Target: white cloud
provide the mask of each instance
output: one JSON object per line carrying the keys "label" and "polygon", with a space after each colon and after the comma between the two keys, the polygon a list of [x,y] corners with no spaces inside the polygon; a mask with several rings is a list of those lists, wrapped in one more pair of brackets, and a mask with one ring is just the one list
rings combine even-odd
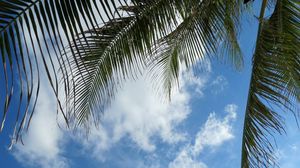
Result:
{"label": "white cloud", "polygon": [[235,120],[237,115],[238,106],[235,104],[229,104],[225,107],[224,111],[228,113],[226,117],[225,116],[225,121],[228,122],[231,120]]}
{"label": "white cloud", "polygon": [[214,94],[218,94],[223,91],[225,90],[228,85],[229,84],[227,79],[224,76],[220,75],[218,76],[217,76],[215,80],[213,80],[210,87],[211,87],[213,95]]}
{"label": "white cloud", "polygon": [[201,66],[201,73],[197,73],[197,76],[195,75],[193,70],[188,70],[184,67],[181,68],[184,70],[184,73],[182,73],[182,79],[181,81],[185,83],[186,87],[192,87],[194,91],[194,92],[190,93],[188,94],[193,94],[195,91],[196,95],[192,95],[194,96],[203,97],[204,95],[204,90],[208,84],[210,76],[212,71],[211,69],[211,65],[210,61],[206,60],[205,60],[200,64]]}
{"label": "white cloud", "polygon": [[[154,151],[156,148],[155,144],[152,142],[152,138],[157,137],[161,139],[164,143],[173,144],[185,140],[185,134],[176,130],[176,127],[185,120],[190,112],[188,104],[190,98],[188,93],[184,89],[174,92],[170,103],[157,95],[151,87],[144,79],[136,81],[127,82],[117,95],[109,110],[104,115],[102,122],[101,129],[93,132],[89,139],[90,140],[83,145],[86,147],[93,150],[95,154],[99,155],[103,151],[107,150],[111,146],[116,143],[120,142],[123,138],[128,137],[142,150],[150,152]],[[97,145],[96,149],[92,146]]]}
{"label": "white cloud", "polygon": [[184,148],[177,156],[174,161],[173,161],[169,164],[169,168],[207,168],[206,164],[200,161],[197,161],[191,154],[189,149],[188,148]]}
{"label": "white cloud", "polygon": [[193,71],[187,71],[185,74],[184,72],[182,77],[185,82],[187,86],[191,87],[195,90],[196,96],[203,97],[204,95],[204,91],[205,87],[207,84],[209,80],[209,75],[209,71],[207,71],[208,74],[198,75],[200,76],[195,76]]}
{"label": "white cloud", "polygon": [[110,110],[108,110],[105,120],[112,124],[113,124],[113,140],[118,141],[127,133],[142,149],[151,151],[155,148],[153,144],[151,144],[150,139],[152,136],[157,135],[164,141],[170,143],[177,142],[184,139],[184,135],[175,131],[175,127],[186,118],[190,111],[188,105],[189,96],[184,92],[176,92],[172,97],[172,101],[169,105],[167,101],[164,101],[153,93],[153,91],[147,83],[140,79],[140,81],[128,84],[118,96],[115,102]]}
{"label": "white cloud", "polygon": [[59,168],[63,168],[68,167],[67,160],[61,156],[62,152],[61,147],[63,143],[63,133],[61,129],[57,126],[56,119],[56,115],[55,111],[56,107],[55,100],[51,99],[53,97],[47,93],[45,89],[41,89],[37,106],[36,110],[30,125],[28,133],[23,137],[23,141],[25,145],[19,143],[15,145],[14,149],[13,154],[19,162],[21,162],[26,165],[47,168],[55,167]]}
{"label": "white cloud", "polygon": [[234,136],[232,132],[232,128],[231,123],[236,118],[236,114],[237,106],[233,104],[230,104],[225,107],[225,112],[227,112],[227,114],[224,119],[219,119],[217,118],[215,113],[214,112],[210,114],[205,124],[198,133],[197,133],[195,142],[194,149],[195,154],[199,154],[203,149],[206,146],[210,147],[214,147],[218,146],[222,144],[226,141],[232,139]]}
{"label": "white cloud", "polygon": [[190,168],[188,167],[197,168],[206,168],[207,166],[202,162],[196,159],[206,146],[212,148],[217,147],[221,145],[225,142],[232,139],[234,136],[232,130],[232,123],[236,118],[237,105],[233,104],[230,104],[225,107],[224,111],[228,114],[223,119],[219,119],[214,112],[210,114],[207,120],[200,130],[197,134],[193,145],[188,145],[180,151],[175,159],[169,164],[169,168]]}

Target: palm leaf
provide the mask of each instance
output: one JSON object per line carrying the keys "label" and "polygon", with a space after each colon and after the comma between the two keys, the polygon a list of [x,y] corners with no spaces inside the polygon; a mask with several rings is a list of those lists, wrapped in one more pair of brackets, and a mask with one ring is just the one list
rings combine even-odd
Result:
{"label": "palm leaf", "polygon": [[[4,84],[3,91],[1,95],[1,107],[3,107],[3,115],[1,123],[1,131],[3,130],[7,116],[10,111],[16,111],[15,123],[14,132],[12,142],[18,141],[19,137],[26,131],[33,116],[40,89],[41,76],[45,70],[45,75],[49,82],[58,103],[58,109],[63,115],[68,125],[70,118],[67,113],[68,105],[61,101],[66,99],[74,92],[71,89],[75,87],[78,77],[83,76],[87,71],[88,66],[78,64],[77,58],[82,58],[85,52],[89,52],[91,49],[80,51],[82,45],[87,38],[83,33],[85,31],[94,31],[98,28],[99,20],[103,22],[111,22],[117,19],[121,15],[117,11],[117,6],[126,6],[127,2],[125,0],[117,2],[104,0],[99,1],[93,0],[30,0],[4,0],[0,2],[0,28],[1,78],[1,85]],[[63,82],[63,92],[58,92],[62,88],[58,85],[61,79]],[[81,40],[78,44],[75,37],[81,36]],[[71,69],[74,66],[79,67],[76,72]],[[144,1],[133,1],[137,4],[141,4]],[[69,50],[65,50],[67,46],[72,46]],[[68,58],[67,52],[73,53]],[[61,73],[57,74],[58,69]]]}
{"label": "palm leaf", "polygon": [[[299,56],[300,50],[299,46],[300,28],[300,9],[299,2],[295,0],[278,0],[273,15],[268,19],[261,19],[259,33],[254,59],[249,95],[245,117],[242,153],[242,167],[266,167],[277,166],[275,151],[275,142],[271,140],[276,132],[283,133],[284,129],[283,115],[282,111],[290,111],[297,115],[299,104],[298,99],[300,91]],[[263,11],[267,1],[263,1]],[[264,12],[262,12],[262,17]]]}
{"label": "palm leaf", "polygon": [[[101,27],[85,32],[77,38],[76,43],[69,48],[79,46],[79,51],[74,55],[83,57],[76,57],[79,66],[73,64],[71,69],[75,69],[76,77],[76,86],[72,88],[73,92],[68,95],[69,109],[69,115],[72,119],[77,120],[77,124],[82,125],[89,126],[88,122],[92,119],[98,123],[100,111],[104,111],[123,80],[131,76],[135,77],[149,68],[154,72],[152,76],[157,83],[163,83],[168,93],[170,94],[173,81],[178,79],[179,65],[179,58],[186,64],[190,66],[195,63],[198,58],[204,57],[208,53],[212,55],[217,53],[217,46],[225,46],[225,50],[233,54],[232,61],[239,68],[242,63],[241,53],[236,38],[236,31],[241,10],[241,1],[234,1],[226,3],[222,1],[211,1],[203,2],[195,0],[194,1],[172,0],[158,0],[156,1],[134,1],[131,6],[123,6],[119,7],[120,12],[124,11],[129,12],[122,17],[116,18],[107,22]],[[83,71],[82,76],[77,76],[79,71]],[[84,35],[87,39],[82,41]],[[86,67],[86,71],[82,70]]]}
{"label": "palm leaf", "polygon": [[[76,78],[76,86],[71,87],[72,92],[67,96],[69,105],[68,115],[77,125],[86,126],[87,131],[91,120],[98,123],[101,114],[109,104],[117,89],[125,78],[138,75],[144,69],[147,58],[146,55],[151,52],[153,46],[159,38],[164,36],[170,32],[173,26],[176,26],[176,14],[182,7],[184,3],[180,1],[164,0],[158,0],[156,1],[133,1],[133,4],[118,7],[118,12],[123,13],[121,17],[117,17],[106,22],[94,30],[86,31],[78,37],[74,44],[70,45],[70,50],[77,46],[79,48],[75,54],[68,52],[66,53],[67,57],[77,56],[73,60],[72,69],[74,70]],[[74,64],[77,59],[78,64]],[[79,77],[79,72],[83,73]]]}
{"label": "palm leaf", "polygon": [[[191,7],[189,15],[183,17],[182,23],[171,33],[161,39],[160,39],[157,49],[152,53],[154,55],[150,64],[153,77],[153,81],[160,81],[156,83],[162,83],[164,89],[170,95],[173,85],[178,83],[178,79],[180,70],[180,65],[183,65],[188,68],[192,67],[198,62],[200,62],[200,69],[202,64],[206,60],[214,57],[215,56],[220,59],[225,55],[229,55],[230,62],[238,69],[242,68],[243,61],[242,54],[237,41],[237,32],[239,24],[240,15],[242,11],[241,1],[232,1],[228,2],[218,1],[206,1],[201,3],[191,4]],[[221,47],[222,49],[217,49]]]}

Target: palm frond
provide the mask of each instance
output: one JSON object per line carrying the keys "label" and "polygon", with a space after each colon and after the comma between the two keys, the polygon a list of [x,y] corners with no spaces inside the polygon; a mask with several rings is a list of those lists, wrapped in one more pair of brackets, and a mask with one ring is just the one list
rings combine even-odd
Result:
{"label": "palm frond", "polygon": [[[118,12],[123,14],[106,22],[98,28],[84,32],[82,35],[78,36],[74,44],[70,45],[70,50],[77,46],[79,47],[76,53],[67,52],[67,57],[75,55],[72,66],[76,77],[76,86],[71,86],[72,90],[68,96],[69,109],[68,110],[70,118],[76,121],[77,125],[83,125],[88,126],[90,120],[98,121],[103,111],[113,97],[116,90],[124,79],[130,76],[136,76],[144,69],[147,58],[147,53],[150,53],[157,40],[169,33],[176,24],[176,13],[183,3],[183,1],[177,1],[181,3],[175,3],[171,0],[158,0],[154,1],[135,1],[131,4],[118,7]],[[76,60],[79,64],[74,64]]]}
{"label": "palm frond", "polygon": [[260,24],[261,26],[254,55],[252,75],[250,86],[244,126],[242,154],[242,167],[277,167],[275,151],[276,148],[275,143],[272,139],[275,133],[284,133],[284,128],[283,111],[290,111],[296,114],[299,112],[299,102],[296,100],[300,92],[300,76],[299,72],[300,66],[299,62],[300,44],[300,9],[299,2],[295,0],[277,0],[274,12],[269,19],[262,19]]}
{"label": "palm frond", "polygon": [[[4,72],[4,81],[5,85],[4,94],[5,97],[3,111],[3,115],[1,123],[1,131],[3,130],[9,109],[17,111],[14,131],[14,135],[19,134],[27,126],[31,119],[34,111],[38,96],[40,85],[40,69],[45,68],[47,76],[55,94],[57,97],[58,89],[58,83],[55,71],[53,58],[49,56],[52,48],[55,50],[55,58],[58,59],[59,55],[59,44],[58,39],[53,37],[51,34],[56,34],[58,30],[54,28],[57,24],[56,12],[65,5],[60,5],[58,1],[44,2],[44,3],[40,0],[33,1],[27,0],[8,0],[0,2],[1,7],[0,10],[1,15],[0,24],[0,46],[2,62],[1,72]],[[51,23],[52,31],[48,27]],[[49,37],[51,42],[46,42]],[[14,139],[19,139],[15,135]]]}
{"label": "palm frond", "polygon": [[[232,61],[239,68],[242,64],[241,52],[236,39],[236,31],[241,11],[241,1],[233,1],[229,2],[217,1],[206,1],[204,2],[196,0],[191,1],[175,0],[157,0],[155,1],[135,1],[129,6],[122,6],[118,8],[120,13],[129,12],[119,17],[107,22],[101,27],[83,33],[76,41],[76,45],[69,46],[72,48],[79,45],[79,50],[75,53],[78,64],[73,64],[71,69],[75,69],[76,76],[78,77],[76,81],[77,85],[70,90],[74,90],[68,96],[68,101],[70,104],[69,115],[81,125],[89,122],[89,120],[96,117],[96,122],[99,115],[99,111],[103,111],[109,103],[120,83],[129,76],[135,76],[149,67],[156,72],[163,72],[162,75],[155,73],[152,76],[157,83],[163,82],[169,94],[174,80],[178,79],[179,65],[179,60],[190,66],[195,63],[197,59],[203,57],[208,53],[212,55],[217,53],[217,46],[222,43],[226,50],[233,54]],[[79,71],[82,71],[82,76],[77,76]],[[86,41],[82,41],[82,36],[86,37]],[[82,70],[86,67],[86,71]]]}
{"label": "palm frond", "polygon": [[[45,71],[45,75],[49,82],[58,103],[58,109],[63,115],[68,125],[70,119],[67,113],[68,104],[62,101],[74,92],[74,88],[79,77],[84,75],[90,67],[86,65],[79,65],[77,59],[82,57],[92,49],[80,51],[83,43],[88,39],[82,32],[87,31],[91,32],[99,28],[99,22],[105,23],[110,22],[112,23],[121,17],[117,9],[120,6],[124,6],[128,5],[126,0],[118,1],[72,0],[4,0],[0,2],[0,28],[1,78],[1,86],[4,86],[1,92],[1,108],[3,108],[3,114],[1,124],[1,132],[4,127],[6,118],[9,111],[16,112],[11,114],[16,115],[15,119],[14,132],[12,139],[13,143],[17,141],[24,131],[26,131],[33,116],[39,93],[42,73]],[[63,92],[58,92],[62,89],[59,84],[60,79],[63,81]],[[135,0],[134,3],[140,4],[145,1]],[[80,43],[76,43],[76,37],[81,37]],[[72,70],[74,65],[78,68],[76,72]],[[67,46],[72,46],[68,51]],[[56,73],[59,69],[61,73]],[[67,52],[71,53],[69,56]]]}
{"label": "palm frond", "polygon": [[185,67],[190,68],[198,62],[202,62],[215,56],[222,60],[224,55],[230,55],[229,61],[238,69],[242,68],[243,62],[242,54],[237,41],[237,34],[239,23],[240,15],[242,11],[242,5],[241,1],[230,1],[226,2],[220,1],[206,1],[199,3],[191,4],[189,15],[183,17],[182,23],[171,33],[159,40],[158,46],[153,53],[152,63],[150,73],[152,70],[153,81],[160,81],[156,83],[161,83],[169,95],[174,84],[178,83],[178,78],[180,70],[180,65],[185,65]]}

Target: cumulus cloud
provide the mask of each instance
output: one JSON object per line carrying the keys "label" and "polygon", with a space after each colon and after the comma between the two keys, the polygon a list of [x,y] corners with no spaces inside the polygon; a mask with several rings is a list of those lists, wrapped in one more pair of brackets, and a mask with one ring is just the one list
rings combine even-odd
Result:
{"label": "cumulus cloud", "polygon": [[175,127],[185,119],[190,111],[188,105],[189,96],[184,92],[176,92],[172,97],[173,101],[169,104],[165,102],[155,95],[150,87],[144,82],[141,79],[140,81],[128,84],[118,96],[112,107],[107,113],[108,115],[104,117],[105,121],[113,125],[113,140],[118,141],[127,134],[136,143],[143,149],[147,151],[153,151],[156,147],[150,142],[150,138],[155,135],[157,135],[165,142],[170,143],[174,143],[184,139],[184,135],[175,131]]}
{"label": "cumulus cloud", "polygon": [[224,143],[224,142],[233,138],[232,128],[231,124],[234,119],[235,121],[236,115],[237,106],[233,104],[230,104],[225,107],[225,111],[227,114],[224,119],[219,119],[214,112],[210,114],[206,122],[199,132],[197,133],[195,142],[194,149],[195,154],[199,154],[203,149],[205,147],[215,147],[220,145]]}
{"label": "cumulus cloud", "polygon": [[48,168],[54,167],[61,168],[69,167],[68,166],[66,158],[62,157],[62,152],[61,147],[63,143],[63,133],[61,129],[57,126],[55,109],[56,107],[55,100],[51,99],[52,97],[45,89],[41,89],[40,96],[35,113],[31,122],[28,133],[23,137],[23,141],[25,145],[17,144],[14,149],[13,154],[18,161],[28,166]]}
{"label": "cumulus cloud", "polygon": [[213,148],[217,147],[221,145],[225,142],[232,139],[234,136],[232,130],[232,124],[236,117],[237,105],[233,104],[230,104],[225,107],[224,111],[228,114],[222,119],[218,118],[214,112],[210,114],[207,120],[203,126],[202,126],[197,134],[193,145],[188,144],[179,152],[174,160],[169,164],[169,168],[190,168],[188,167],[197,168],[206,168],[207,166],[202,162],[196,159],[203,150],[207,147]]}
{"label": "cumulus cloud", "polygon": [[[152,138],[160,138],[164,143],[173,144],[185,140],[185,133],[177,131],[176,127],[188,117],[190,110],[188,104],[190,97],[188,93],[183,89],[180,90],[173,93],[171,102],[164,100],[157,95],[147,81],[141,78],[140,80],[127,82],[117,95],[109,110],[105,114],[102,121],[101,129],[92,133],[91,137],[87,143],[85,143],[85,147],[92,149],[96,153],[107,150],[111,146],[116,143],[120,142],[123,138],[128,137],[141,149],[148,152],[153,152],[156,148],[155,144],[152,142]],[[96,149],[91,146],[97,145]]]}

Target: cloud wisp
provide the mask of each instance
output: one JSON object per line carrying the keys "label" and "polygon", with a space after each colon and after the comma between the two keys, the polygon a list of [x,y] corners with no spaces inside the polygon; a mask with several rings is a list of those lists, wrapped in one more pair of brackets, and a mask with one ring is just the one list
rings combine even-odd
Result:
{"label": "cloud wisp", "polygon": [[228,87],[229,83],[228,81],[224,76],[220,75],[215,78],[217,79],[214,79],[210,85],[212,91],[211,92],[216,95],[220,93],[226,89]]}
{"label": "cloud wisp", "polygon": [[234,104],[230,104],[225,107],[224,111],[226,112],[226,116],[223,118],[218,118],[215,112],[211,113],[208,117],[207,121],[205,123],[200,129],[195,138],[193,145],[188,144],[182,149],[178,153],[175,159],[169,164],[169,168],[190,168],[188,167],[197,168],[207,168],[207,165],[198,159],[202,151],[206,148],[215,148],[220,146],[224,143],[234,138],[232,130],[232,124],[234,120],[235,122],[237,110],[238,106]]}

